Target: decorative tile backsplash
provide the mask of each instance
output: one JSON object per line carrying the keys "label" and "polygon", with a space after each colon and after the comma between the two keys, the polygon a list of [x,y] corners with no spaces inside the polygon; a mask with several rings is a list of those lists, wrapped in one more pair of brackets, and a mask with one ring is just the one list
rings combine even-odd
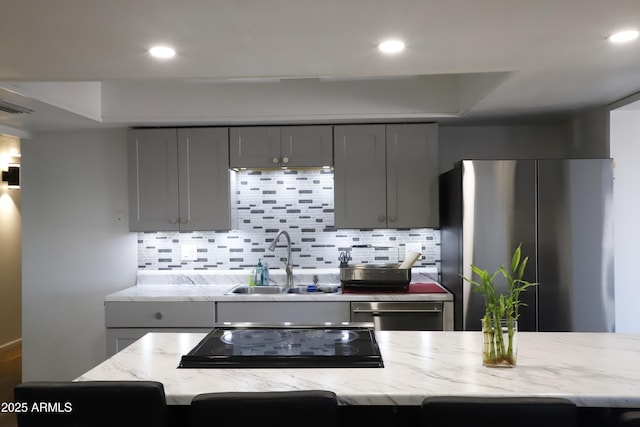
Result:
{"label": "decorative tile backsplash", "polygon": [[[290,234],[292,243],[292,261],[295,268],[338,268],[340,252],[350,250],[353,263],[395,263],[403,260],[407,243],[420,245],[423,256],[415,265],[440,267],[440,231],[436,229],[335,229],[333,218],[333,170],[275,170],[271,171],[240,171],[235,174],[237,198],[238,229],[227,232],[152,232],[138,233],[138,261],[140,269],[153,270],[185,269],[189,270],[206,269],[230,270],[253,268],[261,257],[272,268],[284,268],[280,258],[286,258],[286,240],[283,236],[274,252],[269,251],[268,247],[280,230],[286,230]],[[197,253],[196,261],[183,261],[182,252],[186,245],[195,246]]]}

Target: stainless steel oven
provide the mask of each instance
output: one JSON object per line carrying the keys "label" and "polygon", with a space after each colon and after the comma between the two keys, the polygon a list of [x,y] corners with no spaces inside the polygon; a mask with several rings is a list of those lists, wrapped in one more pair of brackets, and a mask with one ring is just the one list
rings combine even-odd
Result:
{"label": "stainless steel oven", "polygon": [[373,322],[375,330],[412,330],[441,331],[447,329],[443,309],[443,302],[437,301],[432,301],[428,302],[422,301],[377,301],[373,302],[351,302],[351,322]]}

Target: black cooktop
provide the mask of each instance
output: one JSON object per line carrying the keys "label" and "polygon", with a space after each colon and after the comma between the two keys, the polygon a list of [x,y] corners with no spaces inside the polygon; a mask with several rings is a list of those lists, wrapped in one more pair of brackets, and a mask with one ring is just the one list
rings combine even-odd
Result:
{"label": "black cooktop", "polygon": [[382,368],[383,362],[375,337],[373,328],[352,326],[323,326],[319,327],[301,326],[254,326],[229,326],[217,327],[207,334],[203,340],[187,354],[182,356],[179,368],[317,368],[325,367],[340,368],[373,367]]}

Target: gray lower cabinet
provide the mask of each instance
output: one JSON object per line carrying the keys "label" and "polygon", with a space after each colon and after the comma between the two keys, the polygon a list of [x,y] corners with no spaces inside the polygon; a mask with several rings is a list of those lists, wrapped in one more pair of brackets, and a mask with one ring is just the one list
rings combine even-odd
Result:
{"label": "gray lower cabinet", "polygon": [[217,302],[216,307],[216,323],[229,322],[281,323],[286,322],[313,325],[328,322],[348,322],[350,318],[350,303],[346,301],[327,302],[323,301],[304,301],[288,302],[284,301],[248,302]]}
{"label": "gray lower cabinet", "polygon": [[228,128],[183,128],[179,129],[133,129],[128,132],[130,231],[181,231],[228,230],[232,228],[230,177],[228,158]]}
{"label": "gray lower cabinet", "polygon": [[209,332],[214,325],[215,321],[215,303],[210,301],[167,301],[165,302],[105,302],[105,322],[107,330],[107,353],[109,357],[121,350],[149,332]]}
{"label": "gray lower cabinet", "polygon": [[262,168],[285,167],[314,167],[331,166],[333,162],[333,139],[332,126],[326,125],[319,126],[272,126],[238,127],[230,128],[230,166],[234,168]]}
{"label": "gray lower cabinet", "polygon": [[438,199],[438,148],[436,124],[401,124],[397,125],[342,125],[334,127],[334,179],[335,225],[339,228],[414,228],[439,226]]}

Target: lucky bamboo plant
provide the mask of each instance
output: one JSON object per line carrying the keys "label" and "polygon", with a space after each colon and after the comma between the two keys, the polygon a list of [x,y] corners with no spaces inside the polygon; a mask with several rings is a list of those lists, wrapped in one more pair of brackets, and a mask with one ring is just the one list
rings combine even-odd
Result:
{"label": "lucky bamboo plant", "polygon": [[[514,338],[516,330],[516,322],[519,316],[519,308],[526,305],[520,301],[520,293],[537,284],[522,280],[529,257],[521,258],[521,244],[514,251],[511,262],[511,268],[507,269],[502,265],[492,274],[474,265],[471,265],[472,271],[478,276],[479,281],[462,276],[464,280],[473,285],[473,289],[482,294],[485,305],[485,314],[482,320],[483,338],[483,364],[490,366],[516,366],[516,355]],[[494,281],[500,275],[504,276],[508,284],[508,292],[504,294],[498,294]],[[507,343],[505,339],[503,329],[506,329]]]}

